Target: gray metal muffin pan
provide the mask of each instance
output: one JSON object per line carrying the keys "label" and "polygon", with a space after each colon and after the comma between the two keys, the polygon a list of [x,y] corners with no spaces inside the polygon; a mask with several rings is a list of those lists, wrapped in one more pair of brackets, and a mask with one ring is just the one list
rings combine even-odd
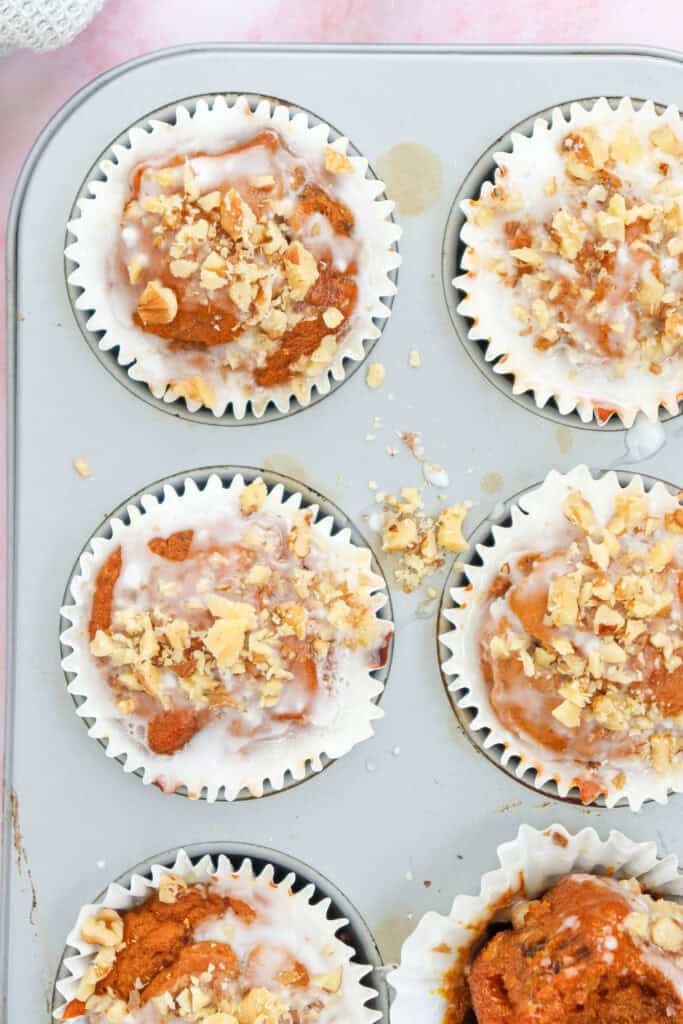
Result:
{"label": "gray metal muffin pan", "polygon": [[[472,500],[471,524],[489,516],[499,502],[540,480],[551,467],[565,471],[578,462],[633,470],[682,484],[677,455],[683,428],[675,418],[663,423],[665,446],[638,466],[628,460],[623,430],[580,430],[574,418],[550,419],[520,405],[479,372],[456,335],[442,291],[442,242],[453,200],[470,169],[494,142],[536,111],[580,97],[630,95],[683,106],[683,66],[678,55],[655,50],[407,47],[302,47],[205,45],[149,54],[104,74],[72,98],[44,129],[19,179],[9,225],[8,353],[9,507],[8,685],[5,692],[1,1017],[8,1022],[46,1019],[65,938],[80,905],[154,850],[200,843],[215,851],[228,840],[238,853],[252,843],[287,851],[332,879],[362,913],[386,962],[397,959],[402,941],[426,909],[447,910],[455,893],[477,890],[481,874],[496,864],[495,848],[525,822],[542,828],[557,820],[569,828],[621,829],[637,840],[654,839],[661,855],[683,849],[678,797],[634,815],[627,809],[582,808],[525,787],[472,749],[441,685],[436,639],[438,600],[393,592],[396,635],[393,664],[375,735],[315,778],[267,799],[215,804],[169,797],[129,776],[90,739],[77,717],[59,664],[59,607],[76,555],[106,514],[151,482],[193,467],[247,465],[290,476],[334,501],[358,526],[384,561],[364,518],[374,506],[370,480],[389,493],[421,482],[421,467],[404,447],[396,432],[421,431],[427,456],[448,469],[447,501]],[[289,417],[232,431],[162,413],[121,386],[89,352],[74,319],[65,283],[63,253],[66,223],[87,171],[126,126],[180,98],[222,92],[273,95],[310,110],[351,138],[397,198],[403,261],[393,313],[372,355],[388,368],[383,388],[371,392],[359,371],[315,406]],[[93,476],[85,481],[73,471],[72,458],[86,456]],[[420,370],[407,364],[412,348],[423,356]],[[425,488],[426,505],[437,510],[437,491]],[[447,573],[429,582],[440,591]]]}

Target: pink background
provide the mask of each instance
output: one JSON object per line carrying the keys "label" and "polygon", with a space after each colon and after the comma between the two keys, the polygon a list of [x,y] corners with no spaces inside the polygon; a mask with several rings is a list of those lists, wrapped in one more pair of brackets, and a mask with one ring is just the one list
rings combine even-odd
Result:
{"label": "pink background", "polygon": [[[77,89],[111,66],[160,47],[200,41],[384,43],[388,42],[624,44],[653,45],[683,50],[683,21],[680,0],[620,0],[488,0],[472,2],[448,0],[249,0],[114,0],[107,0],[102,12],[76,40],[63,49],[44,54],[19,52],[0,59],[0,122],[3,134],[0,155],[0,226],[4,237],[7,212],[17,174],[34,140],[58,107]],[[4,392],[5,342],[0,343],[0,386]],[[3,478],[4,445],[0,435],[0,482]],[[0,502],[0,537],[4,537],[4,502]],[[0,296],[0,324],[4,325],[4,290]],[[0,579],[4,561],[4,543],[0,552]],[[0,613],[4,606],[4,588],[0,588]],[[0,266],[4,267],[4,247],[0,247]],[[0,652],[4,619],[0,614]]]}
{"label": "pink background", "polygon": [[496,43],[630,43],[683,49],[683,19],[679,0],[620,0],[493,0],[479,0],[473,3],[448,0],[250,0],[246,3],[216,0],[107,0],[101,13],[81,35],[67,47],[45,54],[19,52],[0,60],[0,123],[4,127],[0,160],[0,217],[3,228],[14,182],[27,151],[54,111],[75,91],[103,71],[123,61],[160,47],[200,41],[381,43],[385,42]]}

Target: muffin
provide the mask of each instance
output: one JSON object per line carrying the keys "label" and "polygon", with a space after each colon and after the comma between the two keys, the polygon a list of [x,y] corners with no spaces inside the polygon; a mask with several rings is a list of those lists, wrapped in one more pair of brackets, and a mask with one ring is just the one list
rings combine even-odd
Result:
{"label": "muffin", "polygon": [[471,687],[472,699],[462,704],[483,708],[472,727],[493,729],[491,741],[505,743],[508,756],[523,756],[522,771],[536,766],[541,779],[556,778],[563,794],[575,786],[586,804],[602,793],[611,803],[625,795],[637,806],[646,797],[665,799],[668,789],[680,789],[683,745],[683,633],[681,629],[681,601],[683,597],[683,512],[678,499],[661,484],[646,492],[637,476],[624,488],[613,473],[594,481],[583,466],[564,477],[552,473],[543,485],[520,503],[529,514],[514,516],[511,528],[498,530],[481,570],[474,569],[468,607],[448,613],[460,635],[452,634],[445,642],[459,653],[444,668],[459,675],[456,686]]}
{"label": "muffin", "polygon": [[135,875],[129,889],[111,886],[103,902],[84,907],[67,942],[81,954],[67,962],[71,973],[57,985],[66,1002],[55,1011],[56,1020],[83,1020],[93,1024],[119,1024],[135,1021],[182,1021],[215,1024],[371,1024],[379,1015],[364,1005],[376,992],[360,982],[371,968],[349,962],[356,951],[335,936],[344,921],[327,919],[328,900],[315,905],[311,903],[312,887],[298,893],[293,892],[294,874],[277,884],[270,864],[256,875],[248,860],[235,872],[229,860],[221,856],[217,870],[209,857],[194,867],[181,850],[173,870],[154,866],[152,882]]}
{"label": "muffin", "polygon": [[661,407],[675,414],[683,377],[683,131],[677,109],[669,107],[660,115],[649,101],[636,110],[627,98],[613,108],[602,98],[589,108],[573,103],[567,118],[557,107],[548,120],[538,118],[529,137],[513,132],[511,151],[494,155],[497,166],[493,181],[484,182],[479,197],[465,201],[463,274],[453,282],[466,295],[458,310],[473,322],[468,337],[486,343],[486,358],[498,373],[512,375],[514,394],[531,391],[539,408],[553,398],[562,414],[576,410],[585,423],[594,417],[601,423],[616,415],[629,427],[640,410],[654,421]]}
{"label": "muffin", "polygon": [[317,507],[302,508],[300,494],[284,500],[281,484],[269,491],[260,478],[247,485],[240,475],[225,485],[214,475],[202,491],[188,478],[182,495],[167,486],[162,501],[145,494],[127,524],[113,519],[110,539],[95,538],[70,586],[75,603],[62,611],[72,625],[61,638],[72,651],[63,664],[74,677],[69,691],[86,699],[78,708],[79,715],[96,720],[90,734],[108,740],[108,756],[125,756],[127,772],[143,768],[145,782],[153,781],[165,792],[185,786],[190,795],[215,799],[221,787],[229,799],[245,788],[260,796],[266,783],[281,789],[287,772],[297,780],[322,767],[323,757],[336,758],[372,733],[371,722],[381,714],[375,703],[383,684],[371,674],[387,664],[393,626],[378,614],[386,602],[383,579],[373,572],[371,553],[350,543],[348,529],[332,534],[332,519],[317,519]]}
{"label": "muffin", "polygon": [[536,901],[514,904],[511,911],[512,926],[489,937],[474,957],[463,985],[458,979],[446,1017],[448,1024],[463,1024],[469,1001],[478,1024],[571,1024],[649,1024],[657,1020],[683,1022],[683,907],[671,901],[649,897],[635,879],[619,881],[587,874],[568,874]]}
{"label": "muffin", "polygon": [[592,828],[573,835],[557,824],[542,832],[524,825],[515,839],[498,847],[498,868],[482,876],[479,895],[458,895],[448,915],[427,912],[402,947],[400,966],[388,977],[397,994],[392,1005],[392,1022],[401,1024],[545,1024],[648,1024],[659,1020],[683,1021],[683,908],[678,901],[682,883],[675,858],[658,859],[654,843],[636,843],[614,830],[602,841]]}
{"label": "muffin", "polygon": [[292,397],[307,405],[314,387],[323,394],[330,386],[330,375],[342,380],[344,359],[362,359],[366,342],[379,336],[374,320],[390,312],[380,299],[395,292],[388,275],[399,263],[394,244],[399,233],[390,218],[391,204],[378,198],[383,184],[366,176],[367,161],[347,154],[347,139],[329,140],[328,126],[309,127],[307,117],[262,100],[253,111],[245,97],[230,106],[219,96],[210,107],[200,100],[193,114],[179,106],[174,124],[152,122],[151,132],[132,128],[127,146],[115,146],[116,162],[103,161],[104,180],[89,183],[94,197],[79,200],[80,215],[68,227],[77,240],[65,252],[78,266],[69,280],[83,289],[78,308],[95,310],[87,328],[106,331],[99,348],[118,349],[118,360],[134,379],[146,383],[155,396],[171,402],[183,398],[192,412],[204,406],[220,417],[229,405],[240,418],[249,407],[259,416],[271,402],[285,412]]}

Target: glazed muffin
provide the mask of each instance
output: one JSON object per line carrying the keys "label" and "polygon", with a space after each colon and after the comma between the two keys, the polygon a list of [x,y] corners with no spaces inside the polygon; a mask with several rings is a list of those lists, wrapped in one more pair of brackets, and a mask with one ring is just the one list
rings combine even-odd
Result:
{"label": "glazed muffin", "polygon": [[310,903],[311,892],[295,894],[292,889],[293,875],[277,885],[270,865],[256,876],[247,861],[237,872],[222,858],[217,871],[188,869],[179,874],[162,868],[141,897],[124,891],[124,906],[117,909],[105,903],[84,908],[68,941],[84,951],[75,966],[75,974],[59,987],[72,995],[55,1014],[56,1020],[83,1020],[93,1024],[125,1024],[167,1022],[222,1024],[368,1024],[378,1016],[363,1005],[376,993],[359,982],[370,968],[349,963],[355,951],[335,937],[341,922],[328,920],[323,910]]}
{"label": "glazed muffin", "polygon": [[[391,205],[375,199],[383,186],[365,177],[366,161],[347,155],[345,139],[329,143],[327,127],[308,128],[307,118],[263,102],[253,111],[244,99],[230,107],[218,99],[210,110],[201,103],[192,117],[180,107],[175,126],[155,124],[149,136],[131,132],[131,149],[122,151],[117,165],[106,164],[107,183],[99,183],[94,199],[81,201],[81,216],[69,225],[78,240],[66,253],[81,265],[71,280],[86,289],[78,304],[95,309],[95,320],[110,332],[104,347],[120,345],[119,362],[134,363],[129,372],[166,401],[184,398],[192,411],[204,405],[220,416],[230,403],[241,416],[248,402],[260,414],[271,400],[286,411],[291,395],[306,404],[314,385],[329,389],[329,372],[343,376],[343,358],[362,358],[364,341],[378,336],[372,318],[389,314],[380,297],[394,292],[386,273],[398,263],[392,244],[398,233],[387,219]],[[92,253],[92,235],[106,214],[117,216],[117,228],[109,220],[99,246],[110,247],[103,272]],[[102,295],[101,272],[107,275],[108,291]]]}
{"label": "glazed muffin", "polygon": [[497,360],[496,372],[513,375],[515,394],[531,390],[539,407],[554,399],[563,413],[576,409],[583,420],[605,421],[615,413],[629,426],[640,409],[654,420],[661,405],[675,413],[683,375],[683,133],[678,112],[670,107],[660,116],[649,102],[637,110],[625,99],[613,110],[604,98],[588,109],[573,103],[568,119],[556,108],[548,121],[537,119],[530,138],[513,132],[511,152],[497,153],[495,179],[484,184],[480,196],[462,204],[467,219],[461,235],[467,246],[457,287],[467,294],[459,310],[473,321],[470,337],[487,343],[486,359]]}
{"label": "glazed muffin", "polygon": [[526,516],[516,509],[509,529],[497,529],[483,568],[472,567],[470,588],[452,594],[459,606],[447,614],[457,631],[442,638],[455,654],[446,667],[470,693],[463,704],[479,709],[472,728],[490,728],[493,742],[504,744],[506,755],[520,757],[520,772],[534,767],[537,785],[554,778],[563,796],[574,786],[586,804],[602,794],[610,804],[625,796],[637,808],[646,798],[666,799],[667,791],[680,789],[683,745],[683,632],[680,625],[683,594],[683,513],[678,498],[660,484],[646,493],[637,477],[624,490],[613,473],[594,481],[583,466],[564,477],[552,472],[544,484],[521,501]]}
{"label": "glazed muffin", "polygon": [[118,524],[110,541],[93,543],[97,554],[86,559],[85,571],[71,588],[77,603],[63,612],[74,624],[63,638],[75,651],[64,664],[77,675],[71,691],[89,698],[78,712],[95,717],[115,756],[124,750],[132,764],[145,766],[145,779],[170,792],[184,785],[195,796],[206,786],[211,799],[221,785],[233,797],[245,786],[259,796],[266,780],[281,788],[286,771],[301,779],[308,765],[320,769],[322,754],[335,757],[372,732],[370,721],[380,713],[373,702],[383,685],[370,674],[387,663],[392,626],[378,614],[385,601],[383,582],[372,570],[370,551],[353,546],[344,532],[331,536],[331,520],[316,521],[316,509],[300,509],[300,498],[283,502],[281,485],[269,493],[260,479],[246,486],[240,476],[225,488],[215,476],[202,492],[188,481],[182,497],[168,488],[162,503],[143,498],[144,513],[126,526]]}
{"label": "glazed muffin", "polygon": [[[600,523],[590,502],[575,490],[566,497],[562,509],[567,525],[564,539],[555,546],[524,552],[504,563],[490,587],[481,636],[482,671],[488,684],[492,707],[504,726],[544,748],[582,764],[617,765],[624,760],[641,759],[655,771],[668,772],[683,740],[679,718],[683,713],[683,635],[680,631],[680,610],[683,591],[683,509],[677,508],[662,515],[651,514],[646,493],[617,494],[607,524]],[[591,784],[586,782],[581,795],[590,800]]]}
{"label": "glazed muffin", "polygon": [[597,1024],[644,1024],[662,1020],[683,1021],[683,907],[680,903],[681,877],[675,857],[659,858],[654,842],[635,842],[614,829],[602,840],[592,827],[573,835],[558,824],[541,831],[523,824],[514,838],[498,847],[496,868],[483,875],[476,894],[457,894],[447,915],[428,910],[402,946],[400,965],[388,978],[396,993],[392,1006],[393,1024]]}
{"label": "glazed muffin", "polygon": [[461,1024],[466,1018],[467,1004],[471,1004],[477,1024],[595,1024],[647,1024],[659,1020],[683,1022],[683,908],[674,902],[647,896],[636,880],[615,880],[584,874],[572,874],[562,879],[539,899],[514,905],[511,912],[512,925],[487,939],[474,957],[467,977],[456,985],[446,1017],[447,1024]]}

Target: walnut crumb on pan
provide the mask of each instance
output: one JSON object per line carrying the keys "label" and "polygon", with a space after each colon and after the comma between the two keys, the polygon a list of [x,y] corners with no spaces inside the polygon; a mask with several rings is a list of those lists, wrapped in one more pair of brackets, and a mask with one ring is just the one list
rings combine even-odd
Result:
{"label": "walnut crumb on pan", "polygon": [[424,579],[436,572],[445,564],[446,553],[461,553],[467,550],[468,544],[462,533],[462,527],[468,511],[464,504],[457,504],[446,507],[436,516],[427,516],[424,511],[422,495],[419,489],[408,487],[401,489],[400,498],[389,496],[384,498],[384,522],[382,532],[382,546],[384,551],[398,555],[398,560],[393,572],[394,579],[407,594],[419,587]]}

